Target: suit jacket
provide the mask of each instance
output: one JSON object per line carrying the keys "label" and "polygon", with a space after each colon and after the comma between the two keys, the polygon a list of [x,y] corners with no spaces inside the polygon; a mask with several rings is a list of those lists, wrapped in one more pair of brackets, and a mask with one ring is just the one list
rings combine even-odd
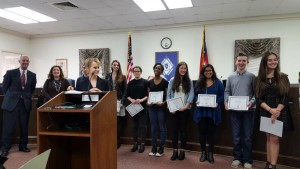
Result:
{"label": "suit jacket", "polygon": [[3,85],[4,99],[2,104],[2,108],[3,110],[12,111],[14,110],[20,98],[24,99],[24,102],[27,113],[31,111],[32,99],[32,93],[34,92],[36,85],[37,80],[36,79],[36,74],[28,70],[27,71],[27,78],[26,83],[24,89],[22,89],[21,82],[21,76],[19,68],[16,69],[8,70],[4,76]]}
{"label": "suit jacket", "polygon": [[[82,78],[76,85],[76,90],[81,91],[87,91],[92,88],[92,84],[91,86],[89,78]],[[97,80],[96,87],[102,91],[109,91],[109,86],[108,81],[99,77],[97,77]]]}

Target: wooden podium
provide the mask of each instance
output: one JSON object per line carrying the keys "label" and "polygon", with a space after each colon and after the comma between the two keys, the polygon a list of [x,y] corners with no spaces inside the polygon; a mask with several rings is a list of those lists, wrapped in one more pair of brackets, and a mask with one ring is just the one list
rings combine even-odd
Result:
{"label": "wooden podium", "polygon": [[[39,154],[49,149],[52,149],[47,166],[47,169],[117,169],[117,119],[116,115],[117,99],[115,91],[108,91],[110,92],[93,93],[90,95],[99,95],[99,101],[94,103],[92,107],[88,108],[82,107],[89,104],[81,101],[82,94],[65,94],[64,91],[40,107],[37,113],[37,122],[38,152]],[[60,105],[67,105],[63,103],[76,107],[75,108],[65,107]]]}

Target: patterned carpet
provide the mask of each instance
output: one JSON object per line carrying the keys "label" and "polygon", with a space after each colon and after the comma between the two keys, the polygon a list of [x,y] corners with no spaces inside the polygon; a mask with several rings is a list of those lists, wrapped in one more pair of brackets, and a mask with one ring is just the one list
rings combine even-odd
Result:
{"label": "patterned carpet", "polygon": [[[122,145],[118,150],[117,156],[118,160],[118,169],[201,169],[231,169],[230,165],[233,157],[224,156],[220,155],[215,155],[215,164],[211,164],[207,162],[199,162],[200,153],[196,152],[186,151],[186,159],[182,161],[177,160],[175,161],[171,161],[170,158],[172,154],[172,149],[166,149],[165,154],[161,157],[150,157],[148,154],[152,148],[148,145],[144,153],[133,152],[135,153],[130,152],[131,146],[129,145]],[[37,149],[36,145],[30,145],[27,147],[31,149],[30,153],[19,152],[16,144],[10,151],[8,157],[9,158],[6,162],[4,166],[8,169],[17,169],[25,163],[37,155]],[[254,161],[253,169],[262,169],[266,163],[258,161]],[[278,165],[276,169],[296,169],[290,167],[282,166]],[[239,169],[243,169],[240,166]]]}

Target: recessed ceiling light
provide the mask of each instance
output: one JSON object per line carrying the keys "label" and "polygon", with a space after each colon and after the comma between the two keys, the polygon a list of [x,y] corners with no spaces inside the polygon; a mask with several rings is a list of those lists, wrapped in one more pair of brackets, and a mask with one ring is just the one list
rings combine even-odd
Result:
{"label": "recessed ceiling light", "polygon": [[164,5],[161,0],[132,0],[145,12],[158,11],[162,10],[166,10],[166,9]]}
{"label": "recessed ceiling light", "polygon": [[1,9],[0,10],[0,17],[1,17],[17,22],[24,24],[37,23],[37,21],[24,17],[14,13],[12,13],[8,11]]}
{"label": "recessed ceiling light", "polygon": [[191,7],[193,6],[191,0],[164,0],[164,1],[168,7],[169,9],[173,9],[182,8]]}
{"label": "recessed ceiling light", "polygon": [[39,22],[47,22],[56,21],[55,19],[45,15],[32,10],[21,6],[21,7],[5,8],[5,10],[9,11],[22,16],[35,20]]}

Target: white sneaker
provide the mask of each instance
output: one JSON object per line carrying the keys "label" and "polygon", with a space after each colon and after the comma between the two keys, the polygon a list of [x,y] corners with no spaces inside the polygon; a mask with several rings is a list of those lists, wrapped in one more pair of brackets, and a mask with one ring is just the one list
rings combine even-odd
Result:
{"label": "white sneaker", "polygon": [[245,163],[244,165],[244,169],[252,169],[252,164],[248,163]]}
{"label": "white sneaker", "polygon": [[155,156],[157,154],[153,152],[151,152],[147,155],[151,156]]}
{"label": "white sneaker", "polygon": [[234,168],[238,168],[241,164],[242,163],[238,160],[234,160],[233,162],[232,160],[231,167]]}

